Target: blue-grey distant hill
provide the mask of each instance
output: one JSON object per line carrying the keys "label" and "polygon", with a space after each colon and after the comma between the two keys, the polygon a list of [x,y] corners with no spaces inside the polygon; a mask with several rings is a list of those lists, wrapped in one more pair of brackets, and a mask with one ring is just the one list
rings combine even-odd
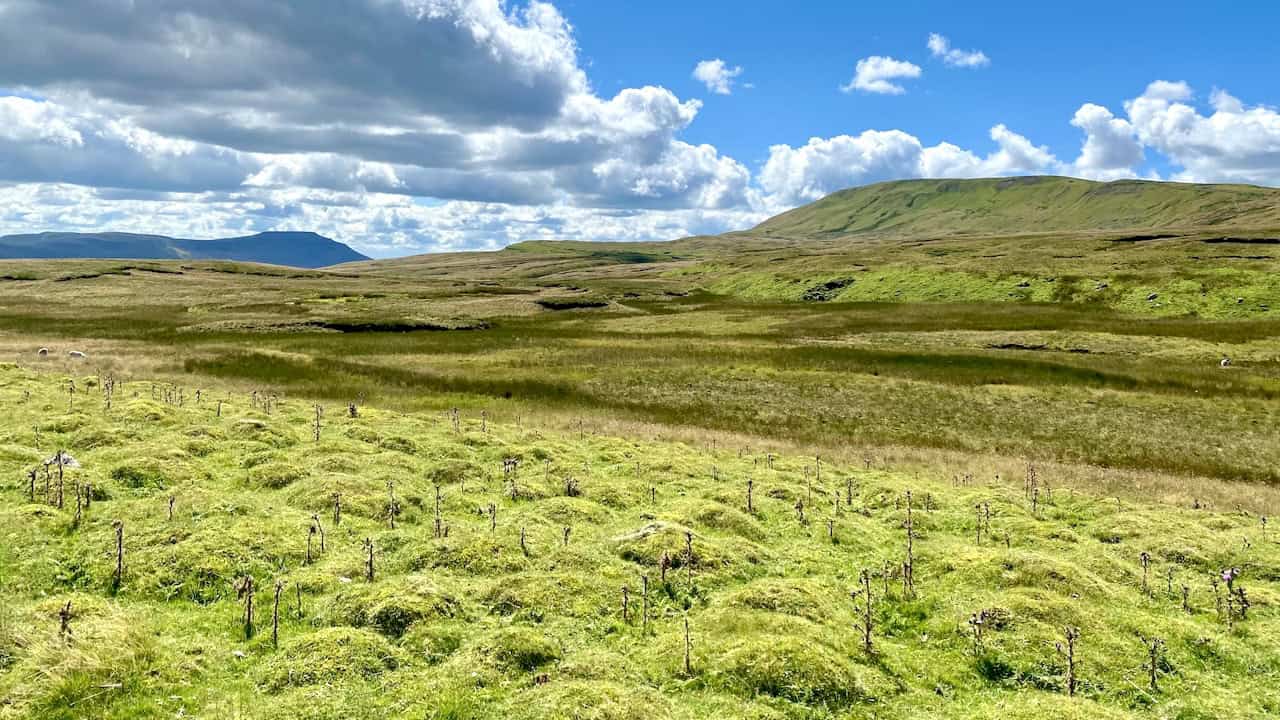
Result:
{"label": "blue-grey distant hill", "polygon": [[0,236],[0,259],[161,259],[228,260],[274,264],[305,268],[315,268],[370,259],[344,244],[311,232],[294,232],[280,231],[231,238],[198,240],[173,238],[165,236],[110,232],[96,233],[47,232],[31,234]]}

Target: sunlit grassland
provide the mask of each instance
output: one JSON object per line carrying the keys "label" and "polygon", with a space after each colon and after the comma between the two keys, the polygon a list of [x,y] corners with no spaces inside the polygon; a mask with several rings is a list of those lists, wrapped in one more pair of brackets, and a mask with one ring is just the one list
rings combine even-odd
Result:
{"label": "sunlit grassland", "polygon": [[[1280,322],[1261,306],[1275,300],[1268,259],[1214,260],[1211,280],[1189,259],[1207,245],[1195,237],[1141,246],[1076,234],[1047,249],[1018,238],[969,238],[913,246],[800,240],[784,248],[750,236],[622,246],[558,243],[315,272],[226,263],[28,262],[0,266],[0,313],[0,435],[0,718],[919,718],[1254,718],[1280,714],[1279,530],[1261,520],[1280,511]],[[67,476],[96,490],[78,522],[71,492],[50,508],[41,475],[32,501],[26,471],[64,447],[85,465]],[[1222,610],[1210,579],[1238,566],[1252,606],[1246,619]],[[854,589],[864,568],[874,584],[874,652],[862,647]],[[1080,628],[1078,695],[1068,697],[1066,661],[1056,648],[1067,626]],[[248,575],[257,583],[255,637],[246,641],[235,585]],[[912,494],[915,593],[903,587],[907,492]],[[124,522],[126,557],[119,592],[112,592],[114,521]],[[1153,691],[1139,633],[1165,640]],[[270,641],[274,581],[283,581],[279,646]],[[968,621],[986,609],[994,621],[979,641]],[[366,582],[364,539],[376,548],[377,576]],[[640,617],[642,577],[650,579],[648,631]],[[991,506],[991,532],[978,539],[978,506]],[[109,410],[101,394],[104,377],[121,380]],[[70,601],[70,640],[59,636],[59,611]],[[326,530],[324,553],[308,529],[317,519]],[[323,406],[320,441],[313,440],[314,402]],[[690,672],[684,671],[684,620],[690,624]],[[333,493],[341,494],[343,524],[333,525]],[[506,459],[519,460],[515,482],[502,471]],[[1037,492],[1023,488],[1031,463]],[[831,293],[823,283],[853,275]]]}
{"label": "sunlit grassland", "polygon": [[[838,460],[788,453],[770,457],[754,444],[653,442],[464,413],[402,412],[366,403],[353,419],[339,403],[326,403],[318,442],[311,402],[289,393],[268,412],[243,392],[208,391],[200,398],[142,380],[117,385],[109,410],[96,376],[0,367],[0,533],[0,718],[706,718],[1265,717],[1280,712],[1277,536],[1250,513],[1115,500],[1051,463],[1039,465],[1034,505],[1023,489],[1025,465],[1012,463],[998,480],[985,462],[928,468],[901,467],[882,454]],[[65,471],[64,507],[48,504],[40,474],[33,502],[24,472],[59,447],[70,448],[84,468]],[[1227,625],[1209,580],[1225,567],[1239,567],[1253,607]],[[873,649],[867,653],[856,625],[862,605],[850,593],[865,568],[873,580]],[[1080,628],[1076,696],[1068,697],[1066,660],[1055,648],[1067,626]],[[257,586],[253,637],[246,639],[237,582],[250,575]],[[1139,633],[1165,641],[1152,690]],[[908,501],[912,510],[914,591],[903,586]],[[114,522],[123,522],[124,572],[114,590]],[[92,502],[77,521],[71,488],[92,485]],[[282,582],[278,648],[272,640],[273,591]],[[990,505],[990,532],[978,539],[976,506]],[[366,580],[364,539],[375,547],[376,577]],[[979,642],[968,620],[985,610],[990,621]],[[325,550],[309,531],[314,515],[325,529]],[[70,600],[69,637],[60,633],[59,612]],[[334,525],[333,493],[341,494],[342,523]],[[664,551],[674,560],[664,582],[659,562]],[[519,460],[514,476],[503,476],[503,459]],[[401,512],[388,522],[391,492]],[[1141,553],[1151,557],[1145,589]]]}
{"label": "sunlit grassland", "polygon": [[[93,274],[93,262],[69,269],[50,262],[28,270],[51,279],[0,284],[0,329],[8,356],[32,367],[58,367],[63,360],[36,363],[35,347],[87,350],[94,367],[128,376],[166,378],[192,386],[266,389],[341,403],[359,396],[392,408],[436,410],[459,406],[510,419],[535,416],[564,427],[620,421],[741,435],[826,449],[890,446],[997,455],[1183,476],[1192,488],[1199,478],[1273,484],[1280,454],[1271,432],[1276,420],[1280,321],[1134,316],[1091,305],[1015,303],[755,303],[698,291],[624,290],[607,283],[596,291],[520,281],[491,286],[472,280],[241,273],[186,264],[182,275],[146,272],[64,281],[51,278]],[[540,297],[606,296],[609,307],[551,312],[535,304]],[[409,322],[476,329],[336,333],[330,326],[374,328]],[[1235,358],[1233,368],[1218,368],[1222,356]]]}

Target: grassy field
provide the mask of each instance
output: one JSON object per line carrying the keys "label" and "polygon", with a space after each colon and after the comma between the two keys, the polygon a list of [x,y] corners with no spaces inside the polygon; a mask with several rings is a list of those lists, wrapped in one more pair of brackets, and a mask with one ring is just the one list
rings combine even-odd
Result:
{"label": "grassy field", "polygon": [[[642,244],[528,243],[499,251],[368,262],[315,271],[228,262],[8,261],[0,264],[0,508],[0,718],[283,717],[552,718],[1267,717],[1280,713],[1276,530],[1262,520],[1280,511],[1280,331],[1275,190],[1047,180],[912,183],[849,191],[731,236]],[[84,464],[58,484],[26,473],[61,448]],[[865,594],[854,597],[865,569],[872,592],[873,651],[864,648]],[[1069,691],[1066,627],[1079,628],[1077,693]],[[256,583],[253,638],[243,626],[245,576]],[[1237,567],[1250,609],[1218,581]],[[278,647],[271,637],[275,582],[282,584]],[[1158,639],[1155,683],[1139,632]],[[114,522],[123,521],[125,557],[117,577]],[[366,580],[366,538],[374,545],[376,577]],[[643,621],[643,578],[649,578],[649,623]]]}
{"label": "grassy field", "polygon": [[[1184,509],[1102,497],[1039,468],[1030,493],[1025,475],[958,477],[894,470],[877,459],[847,464],[723,445],[712,447],[550,431],[461,413],[402,413],[365,406],[354,419],[341,406],[325,405],[317,441],[311,404],[285,398],[266,407],[245,394],[201,393],[143,382],[116,383],[109,410],[101,379],[0,368],[3,407],[0,573],[0,718],[93,718],[880,717],[1262,717],[1280,712],[1280,577],[1275,535],[1253,513]],[[26,472],[61,447],[74,448],[80,468],[29,480]],[[1210,582],[1224,569],[1236,567],[1249,609]],[[1073,696],[1067,657],[1055,647],[1077,628]],[[871,649],[865,648],[866,595],[856,595],[865,570],[870,591]],[[254,619],[245,621],[245,577],[253,578]],[[1145,639],[1156,641],[1154,686]],[[117,526],[123,549],[117,576]]]}
{"label": "grassy field", "polygon": [[[192,266],[178,274],[140,271],[61,281],[53,272],[88,275],[103,269],[34,266],[43,279],[0,285],[0,351],[30,368],[70,368],[63,356],[70,348],[87,351],[89,367],[109,374],[247,391],[257,388],[340,403],[362,396],[381,406],[405,410],[480,409],[509,422],[526,416],[560,428],[628,423],[690,434],[727,433],[831,453],[890,446],[997,455],[1188,477],[1178,499],[1189,504],[1209,481],[1242,482],[1245,506],[1267,511],[1270,495],[1252,489],[1277,483],[1280,452],[1272,433],[1280,403],[1280,319],[1147,318],[1074,303],[826,303],[746,301],[701,290],[622,290],[608,283],[575,291],[516,280],[491,285],[469,280],[227,272],[227,268]],[[59,358],[40,362],[33,351],[49,346]],[[1218,368],[1223,356],[1233,358],[1232,368]]]}

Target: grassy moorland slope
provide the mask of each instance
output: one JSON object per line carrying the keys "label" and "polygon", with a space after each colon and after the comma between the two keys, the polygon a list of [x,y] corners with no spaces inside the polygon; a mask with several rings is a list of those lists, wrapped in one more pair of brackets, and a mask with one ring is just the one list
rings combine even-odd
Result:
{"label": "grassy moorland slope", "polygon": [[[829,202],[732,236],[643,244],[529,243],[505,251],[362,263],[319,271],[230,262],[10,261],[0,263],[0,356],[0,508],[0,719],[143,718],[1146,718],[1263,718],[1280,714],[1280,568],[1274,514],[1280,510],[1280,317],[1280,283],[1267,200],[1246,200],[1256,189],[1039,181],[895,184],[844,196],[862,208],[853,220]],[[84,467],[45,474],[39,463],[64,448]],[[868,572],[873,651],[864,648],[865,595],[852,595]],[[1067,628],[1078,628],[1075,696],[1070,691]],[[253,578],[254,622],[245,629],[245,577]],[[1061,231],[1047,215],[1052,212],[1077,214]],[[278,647],[271,629],[279,580]],[[107,408],[103,378],[119,378]],[[1241,209],[1220,217],[1226,196]]]}
{"label": "grassy moorland slope", "polygon": [[1133,315],[1232,318],[1264,317],[1280,305],[1280,264],[1274,250],[1280,243],[1280,191],[1257,187],[1124,181],[1101,183],[1053,176],[990,180],[915,180],[879,184],[843,191],[771,219],[748,231],[662,243],[524,243],[500,252],[428,256],[344,266],[371,275],[432,278],[519,280],[625,291],[653,289],[680,291],[701,288],[726,296],[753,301],[928,303],[1052,303],[1111,309]]}
{"label": "grassy moorland slope", "polygon": [[1131,180],[1103,183],[1064,177],[1031,176],[999,179],[961,180],[910,180],[869,185],[836,192],[818,201],[771,218],[752,230],[754,234],[793,238],[867,233],[938,237],[957,234],[1014,235],[1030,232],[1153,231],[1205,230],[1216,227],[1280,229],[1280,190],[1244,185],[1201,185]]}
{"label": "grassy moorland slope", "polygon": [[[875,458],[848,464],[732,446],[701,447],[551,431],[463,414],[404,414],[366,406],[353,418],[340,405],[325,406],[317,441],[311,404],[287,399],[265,406],[249,397],[136,382],[116,383],[109,409],[100,377],[45,375],[0,367],[0,528],[0,718],[918,718],[1262,718],[1280,713],[1280,578],[1276,531],[1249,514],[1116,501],[1075,487],[1042,466],[1029,488],[1026,475],[900,472]],[[58,448],[69,448],[83,467],[73,470],[25,475]],[[865,595],[853,595],[865,572],[870,593],[871,650],[864,647]],[[1073,674],[1062,651],[1067,628],[1078,629]],[[1214,577],[1238,567],[1234,596]],[[253,617],[245,621],[245,578],[253,578]]]}

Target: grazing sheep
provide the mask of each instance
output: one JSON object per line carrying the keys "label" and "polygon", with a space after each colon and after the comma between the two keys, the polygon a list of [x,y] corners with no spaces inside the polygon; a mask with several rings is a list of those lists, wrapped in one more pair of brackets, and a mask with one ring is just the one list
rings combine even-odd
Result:
{"label": "grazing sheep", "polygon": [[1220,367],[1225,369],[1231,366],[1232,362],[1229,357],[1224,357],[1220,362]]}
{"label": "grazing sheep", "polygon": [[49,354],[49,349],[46,347],[40,347],[37,352],[38,356],[42,358],[47,358]]}
{"label": "grazing sheep", "polygon": [[83,359],[87,357],[85,353],[81,351],[71,350],[73,351],[69,351],[68,356],[73,359]]}

